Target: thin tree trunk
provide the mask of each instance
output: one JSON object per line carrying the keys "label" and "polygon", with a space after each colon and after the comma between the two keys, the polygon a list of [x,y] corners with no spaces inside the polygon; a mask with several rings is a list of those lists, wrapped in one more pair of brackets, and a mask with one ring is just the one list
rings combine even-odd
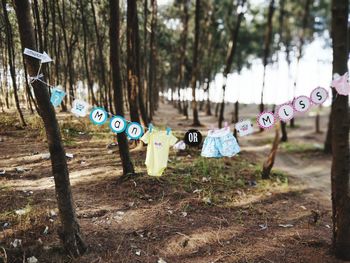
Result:
{"label": "thin tree trunk", "polygon": [[[332,105],[332,149],[333,155],[331,172],[332,192],[333,222],[333,243],[335,250],[335,255],[339,258],[345,260],[350,260],[350,190],[349,185],[350,169],[349,165],[350,161],[349,144],[349,100],[348,96],[337,95]],[[347,65],[348,59],[348,38],[347,33],[349,6],[349,0],[332,0],[332,28],[333,50],[333,73],[337,73],[341,75],[348,71]]]}
{"label": "thin tree trunk", "polygon": [[68,74],[69,84],[69,103],[72,104],[74,96],[74,74],[73,72],[74,68],[73,53],[72,55],[73,49],[73,48],[68,38],[66,25],[65,16],[66,14],[65,3],[63,0],[62,5],[62,10],[60,9],[59,2],[57,2],[57,7],[58,15],[60,20],[63,36],[67,59],[66,62],[66,69],[65,69]]}
{"label": "thin tree trunk", "polygon": [[279,128],[280,130],[279,124],[276,124],[275,131],[275,137],[273,143],[272,148],[269,154],[267,159],[264,163],[263,166],[262,175],[262,179],[268,179],[270,178],[270,174],[274,164],[275,159],[280,141],[280,137]]}
{"label": "thin tree trunk", "polygon": [[[120,72],[120,43],[119,41],[120,23],[119,0],[109,0],[110,8],[110,61],[112,73],[112,81],[114,93],[114,102],[117,116],[124,116],[124,112],[123,107],[124,103],[123,99],[122,82]],[[122,163],[123,169],[123,175],[134,174],[134,168],[130,158],[128,142],[127,138],[124,132],[117,134],[117,139],[119,147],[119,152]]]}
{"label": "thin tree trunk", "polygon": [[130,116],[131,120],[135,122],[140,122],[139,112],[138,93],[138,82],[139,82],[136,65],[137,56],[136,53],[136,39],[134,30],[135,26],[134,24],[138,22],[137,15],[137,11],[136,0],[128,0],[127,3],[127,87],[129,100]]}
{"label": "thin tree trunk", "polygon": [[[271,0],[270,3],[269,7],[267,25],[265,34],[264,47],[263,65],[264,67],[263,76],[263,80],[261,93],[260,112],[264,112],[264,92],[265,86],[266,68],[268,64],[268,60],[270,55],[270,48],[272,40],[272,27],[273,17],[275,9],[275,1]],[[262,127],[259,131],[263,131]]]}
{"label": "thin tree trunk", "polygon": [[181,105],[181,97],[180,99],[181,92],[179,91],[184,90],[185,87],[184,82],[185,64],[186,54],[187,44],[188,32],[189,14],[188,10],[189,2],[188,0],[183,0],[182,3],[183,9],[182,22],[183,26],[183,30],[181,33],[181,44],[179,56],[179,69],[177,79],[178,95],[179,99],[178,102],[178,106],[179,112],[183,111],[183,114],[188,117],[188,114],[186,109],[185,108],[185,98],[183,102],[183,108]]}
{"label": "thin tree trunk", "polygon": [[[237,47],[238,39],[241,23],[243,19],[244,15],[244,14],[243,10],[238,14],[236,24],[232,33],[227,55],[226,64],[223,76],[224,78],[224,83],[222,87],[223,92],[222,97],[223,95],[222,101],[220,106],[220,110],[218,124],[219,128],[223,127],[222,126],[222,123],[224,119],[225,105],[225,99],[226,83],[228,74],[231,72],[232,68],[233,61],[236,51]],[[241,8],[243,8],[246,2],[246,0],[241,0],[240,5]]]}
{"label": "thin tree trunk", "polygon": [[[138,95],[139,109],[142,121],[145,126],[148,125],[149,120],[148,119],[144,98],[144,88],[142,78],[141,64],[140,45],[139,27],[138,22],[138,16],[136,11],[135,23],[133,24],[134,28],[133,30],[135,39],[135,51],[136,59],[135,63],[138,82]],[[156,0],[153,0],[153,5],[156,11]],[[135,3],[136,10],[137,12],[137,3]],[[155,30],[155,24],[152,26],[154,26],[153,30]]]}
{"label": "thin tree trunk", "polygon": [[[99,73],[102,83],[101,88],[100,86],[101,104],[103,104],[104,105],[107,110],[108,108],[108,98],[107,100],[108,94],[108,86],[106,78],[106,74],[103,51],[104,46],[99,33],[99,29],[98,28],[96,15],[95,8],[94,0],[91,0],[90,3],[93,16],[94,28],[97,41],[98,49],[98,62],[100,66]],[[102,93],[105,92],[105,94]]]}
{"label": "thin tree trunk", "polygon": [[[43,83],[36,81],[33,85],[35,96],[38,102],[40,114],[43,120],[46,132],[49,149],[51,157],[52,171],[55,183],[56,195],[60,218],[62,226],[60,230],[59,234],[67,253],[73,257],[77,257],[83,254],[87,248],[81,236],[80,229],[76,215],[71,189],[67,164],[65,153],[63,146],[59,127],[53,106],[51,105],[49,96],[48,89]],[[13,0],[16,12],[19,28],[21,43],[23,48],[25,47],[36,50],[33,23],[30,12],[30,5],[28,0]],[[26,56],[26,63],[29,75],[33,76],[38,72],[39,66],[38,60]]]}
{"label": "thin tree trunk", "polygon": [[156,76],[155,72],[156,68],[156,49],[155,42],[156,34],[157,10],[157,4],[156,0],[151,0],[152,12],[151,23],[150,44],[149,69],[148,84],[149,82],[148,89],[148,99],[150,107],[149,113],[150,121],[151,119],[152,121],[155,110],[155,93],[156,85],[155,80],[156,82]]}
{"label": "thin tree trunk", "polygon": [[288,140],[287,131],[286,126],[287,126],[285,122],[283,121],[280,122],[281,126],[281,131],[282,133],[281,142],[287,142]]}
{"label": "thin tree trunk", "polygon": [[200,18],[200,0],[196,0],[195,21],[195,37],[193,51],[192,72],[191,76],[192,98],[193,123],[193,126],[199,126],[201,125],[198,117],[198,113],[196,97],[196,90],[198,74],[198,48],[199,44]]}
{"label": "thin tree trunk", "polygon": [[315,119],[315,132],[317,133],[321,133],[320,124],[320,113],[321,105],[320,105],[317,110],[317,111]]}
{"label": "thin tree trunk", "polygon": [[[310,15],[310,8],[313,4],[313,0],[306,0],[305,2],[302,26],[301,31],[299,34],[299,40],[296,67],[296,74],[295,79],[293,85],[293,98],[295,95],[297,86],[300,61],[303,55],[303,50],[305,42],[305,34],[308,27],[308,23]],[[293,117],[290,122],[291,127],[294,128],[295,126],[295,120]]]}
{"label": "thin tree trunk", "polygon": [[205,109],[206,110],[206,114],[207,116],[211,116],[212,115],[211,108],[211,104],[209,95],[210,95],[209,91],[210,87],[210,79],[208,75],[207,84],[206,82],[207,88],[206,86],[207,97]]}
{"label": "thin tree trunk", "polygon": [[22,110],[20,106],[18,95],[16,76],[15,57],[15,53],[13,40],[13,36],[12,27],[9,20],[8,13],[6,6],[6,0],[2,0],[3,11],[4,15],[5,22],[6,36],[7,43],[8,59],[10,70],[11,77],[12,81],[12,85],[14,92],[15,103],[16,107],[19,117],[21,125],[22,126],[26,126],[26,122],[25,122]]}
{"label": "thin tree trunk", "polygon": [[143,77],[144,95],[145,103],[146,113],[148,116],[150,122],[152,119],[152,113],[150,113],[150,96],[148,82],[148,65],[147,65],[149,60],[148,53],[148,35],[147,31],[148,15],[148,0],[144,0],[144,12],[143,37],[143,71],[144,79]]}
{"label": "thin tree trunk", "polygon": [[87,23],[84,10],[84,5],[82,0],[80,0],[80,7],[82,19],[83,29],[83,51],[84,63],[86,75],[88,86],[88,91],[91,95],[92,103],[94,105],[98,105],[93,90],[93,82],[90,75],[88,58],[87,50],[88,52],[87,40],[88,32]]}

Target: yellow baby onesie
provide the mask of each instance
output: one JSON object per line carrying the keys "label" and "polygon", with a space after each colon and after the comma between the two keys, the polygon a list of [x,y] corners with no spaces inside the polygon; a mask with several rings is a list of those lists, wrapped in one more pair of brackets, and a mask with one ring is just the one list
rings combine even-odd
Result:
{"label": "yellow baby onesie", "polygon": [[168,135],[166,131],[160,131],[154,130],[151,132],[146,132],[141,139],[144,143],[148,144],[145,165],[146,163],[148,175],[153,176],[161,176],[167,165],[169,153],[169,148],[175,144],[178,139],[170,133]]}

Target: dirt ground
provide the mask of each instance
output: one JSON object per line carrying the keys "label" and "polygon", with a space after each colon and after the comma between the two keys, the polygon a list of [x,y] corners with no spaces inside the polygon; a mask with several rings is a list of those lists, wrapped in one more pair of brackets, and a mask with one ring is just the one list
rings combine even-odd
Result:
{"label": "dirt ground", "polygon": [[[263,181],[259,178],[262,161],[269,151],[274,132],[271,130],[238,139],[243,151],[237,157],[213,160],[200,158],[200,148],[189,149],[181,153],[170,152],[169,166],[162,178],[156,179],[146,175],[144,162],[146,148],[140,150],[134,149],[131,153],[136,169],[142,175],[121,184],[115,183],[121,172],[117,146],[109,145],[116,140],[108,128],[89,128],[88,121],[79,121],[68,114],[59,113],[67,153],[73,153],[73,158],[68,158],[73,194],[80,225],[89,249],[87,254],[75,261],[65,256],[61,250],[57,234],[58,222],[53,180],[45,141],[40,124],[34,122],[29,130],[21,130],[11,123],[2,122],[0,132],[0,171],[5,170],[6,174],[0,175],[0,255],[6,253],[8,262],[23,262],[33,255],[41,262],[137,262],[164,263],[181,262],[186,263],[225,262],[339,262],[331,254],[330,166],[332,157],[322,154],[322,144],[325,134],[314,134],[314,112],[296,118],[297,129],[289,129],[289,142],[280,146],[271,180]],[[190,126],[191,121],[183,119],[170,104],[162,104],[154,122],[159,127],[170,126],[179,139]],[[201,112],[200,116],[203,126],[199,128],[203,132],[217,121],[214,116],[208,117]],[[241,106],[241,118],[253,117],[257,110],[251,106]],[[321,123],[324,132],[327,124],[327,109],[323,109]]]}

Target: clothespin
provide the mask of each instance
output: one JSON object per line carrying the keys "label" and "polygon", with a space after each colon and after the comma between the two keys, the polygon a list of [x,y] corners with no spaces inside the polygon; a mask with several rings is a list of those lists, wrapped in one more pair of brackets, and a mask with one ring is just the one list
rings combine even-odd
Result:
{"label": "clothespin", "polygon": [[166,130],[167,135],[169,135],[171,131],[171,128],[167,127]]}
{"label": "clothespin", "polygon": [[153,129],[153,125],[151,122],[148,127],[149,132],[151,133]]}

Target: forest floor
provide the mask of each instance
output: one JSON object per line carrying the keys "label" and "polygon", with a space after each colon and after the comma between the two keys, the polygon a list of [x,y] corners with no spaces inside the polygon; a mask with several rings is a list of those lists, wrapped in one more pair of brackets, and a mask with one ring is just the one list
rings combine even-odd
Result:
{"label": "forest floor", "polygon": [[[179,153],[170,152],[169,165],[163,176],[158,179],[147,176],[144,163],[147,148],[131,150],[131,154],[137,171],[142,175],[121,184],[115,183],[121,172],[117,146],[111,145],[115,140],[107,125],[100,127],[92,127],[87,119],[78,119],[67,113],[58,113],[67,153],[73,154],[73,158],[68,158],[73,194],[81,229],[89,246],[88,253],[76,261],[68,259],[61,250],[57,234],[58,222],[53,179],[51,175],[50,162],[41,123],[37,117],[29,117],[30,126],[25,130],[19,129],[13,114],[1,115],[0,138],[0,172],[6,170],[0,177],[0,255],[7,253],[7,262],[27,262],[23,259],[34,256],[41,262],[148,262],[153,263],[192,262],[339,262],[331,254],[331,228],[330,177],[331,157],[323,154],[322,145],[325,135],[314,133],[314,118],[311,113],[296,118],[297,129],[288,129],[289,141],[280,145],[271,180],[260,180],[261,164],[269,152],[274,134],[273,129],[238,139],[243,151],[233,158],[207,159],[200,157],[200,148],[192,148]],[[170,126],[180,140],[191,124],[169,104],[162,104],[153,124],[159,127]],[[203,127],[198,128],[203,132],[217,121],[214,116],[208,117],[201,112],[200,117]],[[258,107],[242,106],[240,116],[254,118]],[[321,121],[324,132],[327,125],[327,109],[323,109]]]}

